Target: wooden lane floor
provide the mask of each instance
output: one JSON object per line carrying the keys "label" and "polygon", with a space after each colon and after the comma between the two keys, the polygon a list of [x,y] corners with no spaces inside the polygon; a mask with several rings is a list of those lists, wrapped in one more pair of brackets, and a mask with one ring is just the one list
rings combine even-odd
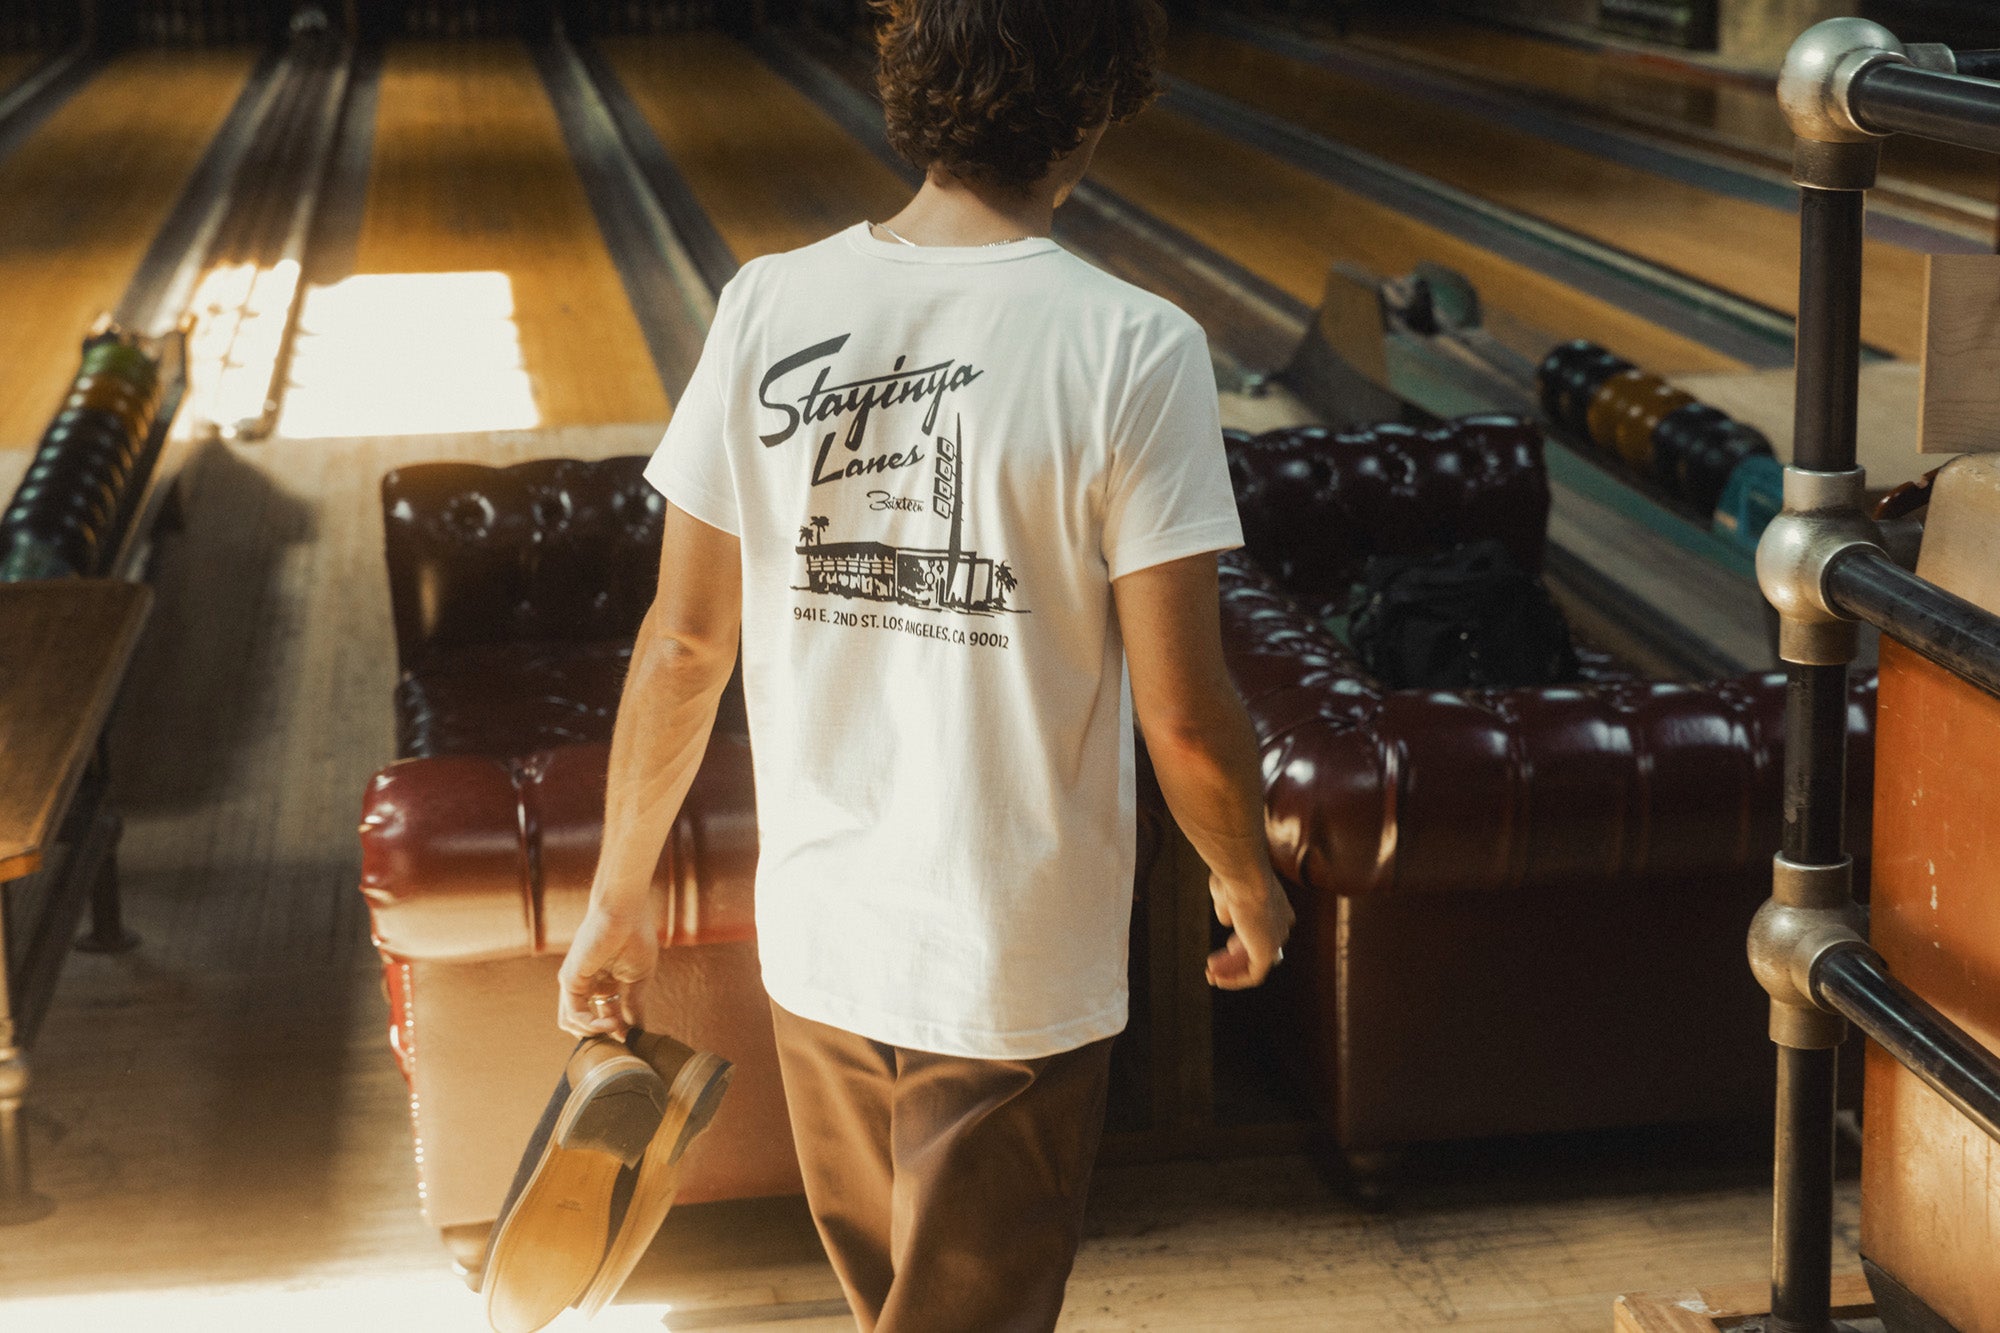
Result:
{"label": "wooden lane floor", "polygon": [[665,420],[668,403],[529,52],[518,43],[401,43],[389,49],[380,80],[367,193],[350,275],[308,293],[279,433],[322,437],[544,427]]}
{"label": "wooden lane floor", "polygon": [[654,130],[738,261],[811,243],[864,218],[879,219],[892,215],[907,201],[911,190],[887,167],[742,44],[714,32],[687,32],[668,39],[628,39],[603,43],[622,84]]}
{"label": "wooden lane floor", "polygon": [[9,91],[16,82],[44,59],[42,54],[34,52],[0,51],[0,95]]}
{"label": "wooden lane floor", "polygon": [[1319,303],[1331,264],[1342,259],[1388,277],[1407,273],[1420,260],[1431,260],[1462,272],[1477,286],[1490,309],[1513,313],[1563,337],[1588,336],[1642,365],[1686,371],[1739,369],[1741,363],[1604,301],[1349,191],[1171,111],[1155,108],[1108,132],[1095,158],[1091,177],[1310,306]]}
{"label": "wooden lane floor", "polygon": [[[1432,15],[1417,19],[1377,12],[1357,20],[1348,42],[1357,48],[1427,64],[1445,72],[1509,89],[1534,93],[1620,121],[1673,134],[1678,132],[1789,170],[1793,138],[1776,101],[1774,81],[1707,67],[1698,62],[1561,40]],[[1884,143],[1883,175],[1990,204],[2000,183],[2000,168],[1991,156],[1896,135]]]}
{"label": "wooden lane floor", "polygon": [[[1170,72],[1324,136],[1789,314],[1796,312],[1798,227],[1795,214],[1718,194],[1492,124],[1470,115],[1396,94],[1219,34],[1181,32],[1170,42]],[[1864,280],[1863,336],[1897,357],[1915,358],[1921,344],[1923,255],[1899,246],[1870,241]]]}
{"label": "wooden lane floor", "polygon": [[0,165],[0,449],[30,447],[54,410],[78,362],[78,343],[95,316],[115,305],[243,84],[253,59],[249,51],[176,51],[128,53],[100,72]]}
{"label": "wooden lane floor", "polygon": [[[1472,276],[1495,307],[1550,313],[1554,326],[1597,338],[1649,363],[1688,370],[1734,370],[1738,363],[1585,295],[1336,187],[1167,111],[1152,110],[1135,125],[1113,130],[1098,155],[1093,177],[1308,304],[1318,302],[1331,261],[1346,258],[1383,273],[1404,273],[1420,258],[1449,263]],[[809,243],[862,217],[884,217],[900,206],[908,191],[896,176],[741,44],[714,34],[687,34],[668,43],[638,39],[605,44],[616,71],[739,260]]]}

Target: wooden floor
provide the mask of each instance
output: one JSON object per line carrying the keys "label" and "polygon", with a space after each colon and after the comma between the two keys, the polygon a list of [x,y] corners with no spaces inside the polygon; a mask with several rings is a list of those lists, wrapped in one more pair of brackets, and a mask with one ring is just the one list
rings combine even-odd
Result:
{"label": "wooden floor", "polygon": [[624,39],[603,44],[622,84],[654,130],[738,261],[811,243],[865,218],[879,220],[898,212],[912,193],[902,180],[738,41],[714,32],[690,32],[671,39]]}
{"label": "wooden floor", "polygon": [[[382,73],[366,204],[353,264],[359,278],[403,277],[403,294],[387,281],[356,286],[384,316],[425,320],[438,277],[497,274],[512,304],[510,318],[539,424],[555,426],[665,420],[668,406],[636,320],[562,139],[555,116],[526,48],[515,43],[461,41],[394,45]],[[345,373],[371,374],[370,341],[379,335],[365,319],[342,328],[350,346],[317,348]],[[469,340],[465,349],[440,348],[441,376],[456,362],[492,359],[491,329],[439,332]]]}
{"label": "wooden floor", "polygon": [[[1448,184],[1619,248],[1789,314],[1796,312],[1798,226],[1795,213],[1735,199],[1524,134],[1446,107],[1402,96],[1222,35],[1182,33],[1171,42],[1168,66],[1173,73]],[[1921,349],[1923,255],[1873,240],[1867,244],[1863,313],[1863,337],[1899,357],[1915,358]]]}
{"label": "wooden floor", "polygon": [[[0,1237],[0,1326],[57,1329],[147,1327],[258,1328],[478,1329],[478,1311],[416,1213],[403,1085],[386,1048],[383,1007],[358,894],[354,821],[365,776],[391,756],[391,651],[375,483],[400,461],[442,457],[593,456],[648,448],[650,426],[511,435],[210,446],[193,474],[189,533],[166,548],[155,614],[115,730],[114,765],[128,822],[123,859],[130,919],[145,940],[134,955],[72,958],[38,1048],[31,1128],[42,1187],[60,1202],[51,1219]],[[1764,1262],[1768,1177],[1751,1129],[1743,1147],[1702,1134],[1460,1150],[1420,1157],[1404,1208],[1380,1218],[1357,1212],[1295,1158],[1114,1168],[1100,1175],[1065,1329],[1603,1330],[1617,1292],[1755,1278]],[[783,1203],[683,1210],[627,1291],[631,1326],[683,1328],[751,1328],[773,1318],[799,1333],[850,1326],[816,1311],[837,1293],[799,1206]],[[1849,1254],[1855,1221],[1852,1188],[1842,1193],[1842,1255]],[[369,1310],[366,1324],[312,1322],[324,1309]]]}
{"label": "wooden floor", "polygon": [[38,436],[77,367],[78,343],[96,315],[118,303],[139,262],[232,103],[250,68],[250,53],[234,51],[134,52],[120,57],[82,88],[0,166],[0,449],[31,444]]}

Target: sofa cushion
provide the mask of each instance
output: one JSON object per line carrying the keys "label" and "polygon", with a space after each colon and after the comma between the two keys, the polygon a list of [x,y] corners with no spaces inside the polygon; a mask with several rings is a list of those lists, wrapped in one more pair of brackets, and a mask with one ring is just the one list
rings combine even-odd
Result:
{"label": "sofa cushion", "polygon": [[[519,756],[568,744],[609,742],[632,648],[627,642],[556,642],[543,640],[506,644],[474,644],[438,652],[403,676],[395,692],[399,758],[445,755]],[[719,706],[716,729],[719,734],[747,735],[740,677],[732,677]]]}

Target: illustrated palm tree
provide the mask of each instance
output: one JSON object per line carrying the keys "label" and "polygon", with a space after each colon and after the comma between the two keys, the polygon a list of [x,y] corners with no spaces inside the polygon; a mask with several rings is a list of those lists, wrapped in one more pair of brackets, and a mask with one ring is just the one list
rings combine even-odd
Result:
{"label": "illustrated palm tree", "polygon": [[823,536],[824,532],[829,525],[829,519],[825,516],[814,516],[811,520],[811,525],[815,530],[814,542],[819,541]]}
{"label": "illustrated palm tree", "polygon": [[1007,563],[1002,562],[995,566],[994,580],[1002,595],[996,601],[1003,606],[1006,594],[1018,588],[1018,580]]}
{"label": "illustrated palm tree", "polygon": [[815,542],[816,535],[812,524],[803,524],[799,530],[799,545],[809,545]]}

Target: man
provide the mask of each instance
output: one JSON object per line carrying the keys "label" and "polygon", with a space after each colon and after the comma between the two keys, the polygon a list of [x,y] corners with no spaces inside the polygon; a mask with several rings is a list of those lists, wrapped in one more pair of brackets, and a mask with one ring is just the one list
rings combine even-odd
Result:
{"label": "man", "polygon": [[621,1026],[592,1014],[591,997],[635,984],[657,964],[651,872],[699,761],[740,644],[758,802],[757,931],[792,1121],[814,1218],[863,1330],[1047,1329],[1059,1312],[1103,1115],[1110,1039],[1126,1024],[1126,951],[1134,850],[1134,713],[1175,819],[1210,866],[1217,917],[1234,931],[1207,966],[1213,985],[1255,986],[1279,958],[1293,915],[1266,856],[1255,740],[1221,663],[1215,553],[1240,544],[1204,334],[1186,314],[1070,256],[1049,238],[1053,211],[1080,178],[1107,123],[1133,115],[1151,98],[1160,19],[1155,0],[887,0],[881,37],[881,83],[891,140],[928,178],[901,213],[747,265],[723,292],[705,351],[647,474],[669,499],[658,597],[640,631],[613,741],[604,844],[589,911],[562,970],[561,1024],[579,1036]]}

